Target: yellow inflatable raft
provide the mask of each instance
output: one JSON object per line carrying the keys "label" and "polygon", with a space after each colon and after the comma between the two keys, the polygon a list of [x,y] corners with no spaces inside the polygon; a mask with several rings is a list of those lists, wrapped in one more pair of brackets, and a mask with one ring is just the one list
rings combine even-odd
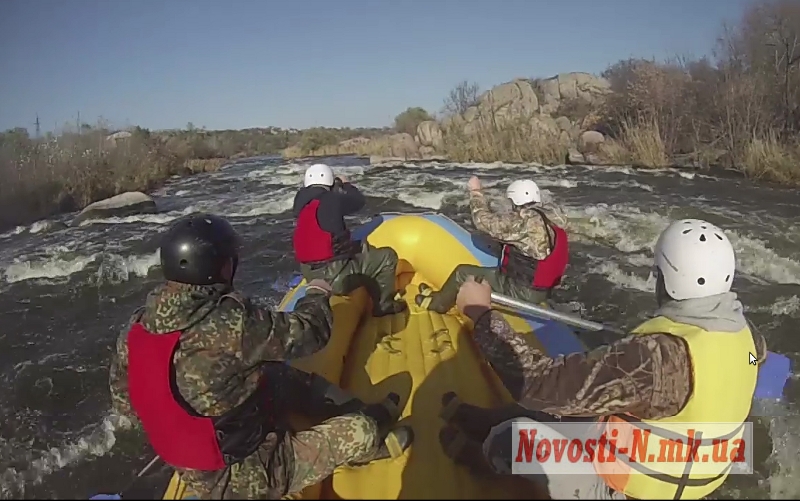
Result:
{"label": "yellow inflatable raft", "polygon": [[[320,374],[368,402],[380,402],[391,390],[401,395],[404,421],[411,424],[415,432],[414,444],[399,458],[379,461],[358,469],[341,469],[322,484],[305,489],[297,498],[310,499],[531,499],[531,489],[520,479],[511,477],[489,481],[476,478],[466,469],[455,464],[443,454],[437,435],[444,422],[439,417],[442,395],[453,390],[466,402],[483,407],[492,407],[512,401],[508,393],[474,348],[469,332],[471,325],[454,310],[444,315],[420,309],[413,303],[419,284],[425,282],[438,290],[458,263],[496,266],[496,258],[475,245],[469,233],[448,218],[439,214],[381,214],[353,232],[353,239],[364,239],[376,247],[390,246],[398,252],[397,284],[409,306],[409,313],[373,319],[369,314],[370,301],[363,289],[348,297],[331,298],[335,321],[331,341],[325,349],[310,357],[292,363],[299,368]],[[517,331],[531,333],[535,343],[552,357],[586,349],[569,327],[552,321],[527,319],[507,313],[506,318]],[[195,499],[175,473],[162,499]],[[306,289],[301,281],[283,299],[280,309],[290,311]]]}

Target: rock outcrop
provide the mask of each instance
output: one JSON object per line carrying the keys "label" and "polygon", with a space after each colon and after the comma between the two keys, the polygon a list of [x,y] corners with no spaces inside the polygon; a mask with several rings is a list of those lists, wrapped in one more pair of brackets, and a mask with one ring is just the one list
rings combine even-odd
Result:
{"label": "rock outcrop", "polygon": [[590,104],[598,104],[610,91],[610,83],[605,79],[585,72],[574,72],[560,74],[547,79],[536,80],[542,97],[540,104],[540,112],[544,114],[551,114],[556,113],[562,104],[569,101],[579,99]]}
{"label": "rock outcrop", "polygon": [[139,192],[126,192],[107,199],[96,202],[89,205],[80,212],[71,223],[72,226],[76,226],[86,220],[113,217],[124,217],[133,215],[155,213],[158,211],[154,200],[146,194]]}
{"label": "rock outcrop", "polygon": [[407,159],[431,159],[444,152],[448,134],[458,135],[458,141],[469,143],[480,130],[496,130],[512,123],[522,137],[540,138],[559,143],[565,152],[570,149],[570,157],[577,162],[583,159],[583,146],[591,143],[590,149],[603,142],[602,134],[594,131],[589,135],[584,135],[594,122],[593,110],[597,109],[607,94],[611,92],[609,81],[588,73],[562,73],[548,79],[517,79],[496,86],[480,95],[476,105],[470,107],[462,114],[448,117],[441,121],[430,120],[419,123],[414,134],[400,133],[369,139],[362,137],[352,139],[311,152],[312,155],[351,154]]}
{"label": "rock outcrop", "polygon": [[480,96],[478,104],[469,108],[460,116],[450,117],[443,122],[444,131],[459,132],[469,136],[486,126],[501,127],[514,120],[527,120],[530,131],[558,136],[560,141],[573,145],[577,142],[582,131],[582,123],[576,123],[559,113],[563,106],[578,102],[589,108],[598,106],[610,91],[610,84],[603,78],[586,73],[565,73],[546,79],[519,79],[496,86]]}

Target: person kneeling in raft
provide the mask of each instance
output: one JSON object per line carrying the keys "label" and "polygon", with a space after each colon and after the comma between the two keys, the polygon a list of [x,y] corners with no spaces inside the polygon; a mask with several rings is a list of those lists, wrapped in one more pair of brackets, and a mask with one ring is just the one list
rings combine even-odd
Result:
{"label": "person kneeling in raft", "polygon": [[[721,229],[705,221],[689,219],[672,223],[660,236],[654,250],[657,279],[656,292],[657,309],[653,318],[636,327],[628,337],[590,352],[550,358],[528,345],[522,336],[513,331],[502,315],[491,310],[491,289],[488,283],[466,282],[459,291],[458,308],[475,322],[473,334],[477,347],[522,408],[558,416],[599,418],[607,434],[614,428],[618,434],[616,451],[604,450],[603,455],[617,460],[603,463],[598,449],[593,462],[569,464],[576,469],[576,475],[546,475],[547,488],[553,499],[702,499],[718,489],[727,477],[752,404],[760,365],[766,358],[767,349],[764,337],[750,330],[741,304],[731,289],[735,271],[735,256],[731,243]],[[530,417],[515,417],[462,403],[453,392],[443,396],[443,418],[449,423],[440,433],[441,444],[449,456],[479,472],[511,473],[512,450],[511,423],[530,421]],[[729,457],[699,466],[653,462],[650,458],[659,458],[661,441],[689,444],[689,425],[702,440],[694,457],[713,457],[713,441],[728,440]],[[639,426],[651,431],[648,450],[631,461],[621,448]],[[516,416],[537,415],[519,408]],[[545,416],[535,421],[556,421]]]}
{"label": "person kneeling in raft", "polygon": [[343,218],[360,210],[365,204],[365,198],[357,188],[340,176],[335,179],[331,168],[323,164],[314,164],[306,170],[303,188],[296,194],[293,205],[293,212],[297,219],[293,236],[293,250],[305,280],[324,279],[330,283],[334,294],[347,295],[364,285],[373,302],[373,316],[377,317],[404,312],[408,305],[403,301],[395,300],[396,294],[395,282],[398,254],[390,247],[378,248],[369,245],[365,239],[363,243],[353,241]]}
{"label": "person kneeling in raft", "polygon": [[[399,396],[391,392],[383,402],[367,405],[321,377],[292,368],[285,361],[310,355],[324,348],[330,339],[333,316],[329,303],[330,287],[325,281],[313,280],[292,312],[278,312],[258,306],[232,287],[239,260],[240,238],[226,219],[207,214],[196,214],[177,220],[162,237],[160,252],[164,282],[148,296],[145,306],[135,313],[127,330],[119,337],[109,377],[114,412],[141,424],[151,445],[163,461],[179,471],[188,488],[203,499],[277,499],[323,481],[339,466],[355,466],[390,457],[392,450],[408,448],[413,438],[411,427],[397,427]],[[291,411],[325,421],[307,431],[295,432],[288,421]]]}
{"label": "person kneeling in raft", "polygon": [[513,209],[510,214],[500,214],[492,212],[481,190],[480,180],[474,176],[468,182],[470,205],[473,223],[477,229],[502,243],[502,250],[496,267],[484,267],[462,264],[457,266],[438,292],[433,292],[427,284],[420,284],[420,293],[414,298],[418,306],[444,314],[454,306],[459,287],[469,275],[483,278],[498,292],[516,299],[536,303],[540,303],[550,298],[553,289],[559,285],[565,273],[569,259],[568,242],[566,231],[567,220],[562,209],[551,203],[543,204],[538,186],[532,180],[516,180],[509,185],[505,195],[512,201]]}

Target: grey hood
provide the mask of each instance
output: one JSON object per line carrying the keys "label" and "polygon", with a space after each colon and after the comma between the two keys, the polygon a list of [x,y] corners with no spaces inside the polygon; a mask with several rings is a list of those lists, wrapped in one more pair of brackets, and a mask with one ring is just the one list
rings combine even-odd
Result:
{"label": "grey hood", "polygon": [[690,299],[678,301],[670,300],[664,303],[656,312],[656,316],[663,316],[675,322],[696,326],[708,331],[729,332],[735,333],[740,331],[748,325],[743,312],[743,306],[732,291],[703,298]]}

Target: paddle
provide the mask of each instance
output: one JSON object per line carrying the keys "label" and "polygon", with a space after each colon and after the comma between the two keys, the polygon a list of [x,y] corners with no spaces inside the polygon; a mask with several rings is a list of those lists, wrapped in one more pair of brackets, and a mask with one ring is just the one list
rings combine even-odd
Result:
{"label": "paddle", "polygon": [[89,498],[90,501],[94,500],[98,501],[103,500],[121,500],[122,498],[121,493],[129,489],[135,482],[149,471],[152,467],[158,463],[160,456],[156,455],[133,479],[128,485],[118,493],[114,494],[98,494],[93,496]]}
{"label": "paddle", "polygon": [[[596,332],[604,331],[620,335],[626,335],[623,331],[603,324],[583,319],[579,317],[521,301],[496,293],[492,293],[491,298],[493,302],[512,309],[519,313],[556,321],[584,330]],[[782,399],[784,388],[792,373],[790,359],[784,355],[772,352],[767,352],[767,356],[759,367],[758,380],[754,397],[760,399]],[[749,354],[748,360],[742,360],[742,364],[752,364],[753,355]]]}
{"label": "paddle", "polygon": [[578,328],[590,331],[607,331],[622,336],[626,335],[623,331],[572,315],[511,298],[497,293],[492,293],[491,298],[493,302],[512,309],[522,313],[527,313],[537,317],[557,321]]}

